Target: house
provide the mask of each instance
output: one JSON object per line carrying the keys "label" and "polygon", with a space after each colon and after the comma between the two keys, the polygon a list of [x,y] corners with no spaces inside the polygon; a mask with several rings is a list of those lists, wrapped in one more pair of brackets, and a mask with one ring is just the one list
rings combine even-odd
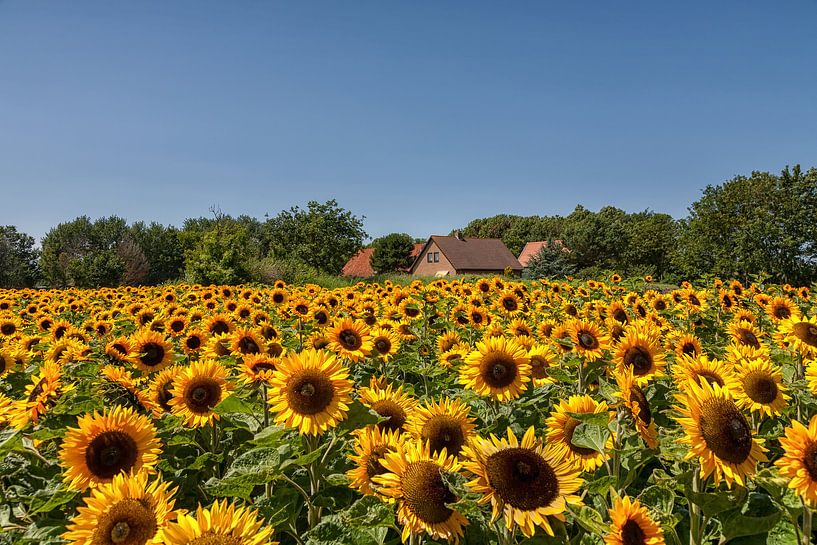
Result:
{"label": "house", "polygon": [[422,247],[409,271],[414,276],[441,276],[465,274],[502,274],[506,269],[510,269],[516,274],[521,274],[522,268],[519,262],[500,239],[463,238],[458,232],[455,236],[431,236]]}
{"label": "house", "polygon": [[[537,255],[540,251],[548,245],[548,241],[536,241],[532,242],[527,242],[518,258],[519,261],[523,268],[526,268],[533,257]],[[559,246],[564,250],[566,250],[562,241],[560,240],[554,240],[553,243]]]}
{"label": "house", "polygon": [[[370,262],[374,249],[370,247],[362,249],[347,262],[342,269],[341,276],[348,277],[368,278],[374,276],[375,272],[372,267]],[[419,243],[414,245],[411,253],[411,257],[415,257],[425,244]]]}

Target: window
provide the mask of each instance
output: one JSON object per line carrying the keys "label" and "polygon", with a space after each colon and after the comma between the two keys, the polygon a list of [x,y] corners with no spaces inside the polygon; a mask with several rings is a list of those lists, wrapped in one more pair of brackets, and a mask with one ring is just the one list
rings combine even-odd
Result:
{"label": "window", "polygon": [[433,260],[435,263],[439,262],[439,252],[434,252],[433,255]]}
{"label": "window", "polygon": [[432,252],[429,252],[427,255],[427,263],[432,263],[433,259],[433,256]]}

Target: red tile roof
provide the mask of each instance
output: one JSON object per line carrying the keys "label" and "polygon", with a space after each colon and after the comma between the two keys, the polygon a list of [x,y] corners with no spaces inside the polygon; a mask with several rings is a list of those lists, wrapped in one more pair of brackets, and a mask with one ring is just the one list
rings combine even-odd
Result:
{"label": "red tile roof", "polygon": [[[370,261],[374,249],[370,247],[362,249],[349,260],[344,266],[341,272],[341,276],[365,278],[374,276],[375,272],[372,267]],[[411,257],[415,257],[423,247],[424,243],[418,243],[414,245],[411,253]]]}
{"label": "red tile roof", "polygon": [[[523,267],[527,267],[530,260],[544,248],[548,246],[548,241],[535,241],[533,242],[528,242],[523,249],[518,258],[518,260]],[[562,240],[554,240],[554,244],[564,247]]]}

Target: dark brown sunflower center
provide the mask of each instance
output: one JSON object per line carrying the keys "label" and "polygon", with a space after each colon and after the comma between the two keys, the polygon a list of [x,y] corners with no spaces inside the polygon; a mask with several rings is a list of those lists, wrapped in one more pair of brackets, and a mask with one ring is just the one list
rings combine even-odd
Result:
{"label": "dark brown sunflower center", "polygon": [[591,350],[597,348],[599,345],[597,338],[592,334],[585,331],[580,331],[577,336],[578,340],[578,344],[583,348],[587,350]]}
{"label": "dark brown sunflower center", "polygon": [[517,365],[513,358],[503,353],[493,353],[485,356],[480,364],[479,372],[481,377],[486,384],[493,388],[504,388],[512,384],[516,378],[518,373]]}
{"label": "dark brown sunflower center", "polygon": [[167,412],[171,412],[171,408],[168,402],[173,398],[172,389],[172,382],[173,381],[169,380],[157,388],[157,398],[160,406]]}
{"label": "dark brown sunflower center", "polygon": [[273,302],[277,304],[281,304],[284,300],[284,295],[281,293],[274,293],[272,297]]}
{"label": "dark brown sunflower center", "polygon": [[633,374],[637,376],[641,376],[645,375],[651,371],[653,366],[653,360],[650,351],[643,347],[639,346],[629,348],[626,352],[623,359],[625,364],[633,368]]}
{"label": "dark brown sunflower center", "polygon": [[358,349],[362,344],[362,340],[356,331],[347,329],[340,331],[338,336],[338,340],[344,349],[353,351]]}
{"label": "dark brown sunflower center", "polygon": [[335,390],[331,380],[319,371],[312,369],[306,369],[292,377],[287,387],[287,395],[288,403],[296,413],[303,415],[313,415],[321,412],[330,405],[334,397]]}
{"label": "dark brown sunflower center", "polygon": [[757,403],[766,404],[772,403],[777,398],[778,392],[778,387],[774,379],[765,373],[759,372],[754,372],[747,375],[744,380],[744,389],[748,397]]}
{"label": "dark brown sunflower center", "polygon": [[98,519],[91,543],[93,545],[142,545],[155,536],[158,529],[155,513],[148,502],[128,498],[120,500]]}
{"label": "dark brown sunflower center", "polygon": [[85,453],[86,466],[95,477],[102,479],[110,479],[121,472],[126,472],[133,468],[137,460],[138,450],[137,444],[131,436],[121,431],[106,431],[94,438],[87,447]]}
{"label": "dark brown sunflower center", "polygon": [[314,317],[317,323],[322,325],[327,323],[328,321],[328,314],[323,311],[319,311],[314,314]]}
{"label": "dark brown sunflower center", "polygon": [[142,355],[139,360],[145,365],[150,366],[155,366],[159,364],[163,361],[165,354],[165,350],[163,346],[157,343],[149,342],[142,347]]}
{"label": "dark brown sunflower center", "polygon": [[486,459],[486,473],[491,486],[503,501],[520,510],[528,511],[543,507],[549,506],[557,496],[559,491],[558,479],[553,469],[541,456],[531,449],[517,447],[500,450]]}
{"label": "dark brown sunflower center", "polygon": [[256,354],[260,352],[260,348],[253,338],[246,336],[240,339],[238,343],[238,347],[239,351],[243,354]]}
{"label": "dark brown sunflower center", "polygon": [[176,320],[171,322],[170,326],[171,330],[177,333],[181,332],[184,329],[185,325],[184,321],[180,320]]}
{"label": "dark brown sunflower center", "polygon": [[211,333],[216,335],[226,333],[229,331],[229,326],[226,322],[219,320],[211,324],[210,331]]}
{"label": "dark brown sunflower center", "polygon": [[683,345],[681,350],[683,354],[690,356],[696,355],[698,352],[697,348],[695,344],[690,342],[688,342]]}
{"label": "dark brown sunflower center", "polygon": [[753,332],[741,328],[738,332],[738,336],[741,344],[753,347],[754,348],[760,348],[760,344],[756,336]]}
{"label": "dark brown sunflower center", "polygon": [[646,536],[644,532],[636,521],[632,519],[628,519],[621,527],[621,540],[623,545],[646,545]]}
{"label": "dark brown sunflower center", "polygon": [[817,442],[813,441],[809,441],[805,447],[802,462],[810,477],[813,481],[817,480]]}
{"label": "dark brown sunflower center", "polygon": [[731,400],[714,398],[706,401],[702,407],[699,422],[699,429],[708,447],[718,458],[734,464],[740,464],[747,460],[750,454],[753,443],[751,429],[746,419]]}
{"label": "dark brown sunflower center", "polygon": [[191,350],[197,350],[201,345],[201,338],[196,335],[194,335],[187,338],[185,342],[187,348]]}
{"label": "dark brown sunflower center", "polygon": [[811,346],[817,347],[817,325],[806,322],[799,322],[793,326],[792,330],[795,336],[803,342]]}
{"label": "dark brown sunflower center", "polygon": [[475,312],[471,314],[471,321],[476,324],[480,324],[483,320],[483,316],[479,312]]}
{"label": "dark brown sunflower center", "polygon": [[429,441],[430,448],[433,453],[439,453],[444,447],[447,451],[448,455],[458,455],[465,441],[464,434],[460,422],[452,416],[444,415],[437,415],[431,417],[423,427],[421,435],[423,439]]}
{"label": "dark brown sunflower center", "polygon": [[628,317],[626,313],[623,309],[617,308],[613,313],[613,318],[617,321],[623,323],[627,323],[628,321]]}
{"label": "dark brown sunflower center", "polygon": [[506,297],[508,298],[503,298],[502,303],[503,308],[508,311],[514,311],[518,309],[518,304],[515,299],[511,297]]}
{"label": "dark brown sunflower center", "polygon": [[543,379],[548,377],[547,369],[549,365],[546,359],[538,356],[533,356],[530,358],[531,368],[531,373],[534,379]]}
{"label": "dark brown sunflower center", "polygon": [[564,433],[567,444],[571,451],[580,455],[585,456],[593,455],[597,452],[591,448],[575,446],[571,441],[576,428],[582,423],[580,421],[569,416],[564,426]]}
{"label": "dark brown sunflower center", "polygon": [[690,295],[688,299],[689,303],[695,306],[700,306],[700,301],[697,296],[693,295]]}
{"label": "dark brown sunflower center", "polygon": [[379,445],[373,448],[367,459],[366,466],[366,473],[369,478],[370,479],[375,476],[388,472],[387,471],[380,462],[390,450],[386,445]]}
{"label": "dark brown sunflower center", "polygon": [[377,424],[379,428],[390,430],[401,430],[406,421],[408,415],[401,406],[392,400],[386,399],[374,403],[371,408],[381,416],[390,418]]}
{"label": "dark brown sunflower center", "polygon": [[697,371],[698,382],[702,383],[700,379],[706,380],[710,384],[717,384],[720,386],[724,386],[724,382],[722,377],[715,373],[711,371],[706,370]]}
{"label": "dark brown sunflower center", "polygon": [[442,478],[441,468],[435,463],[430,461],[417,461],[409,464],[404,471],[401,480],[401,486],[405,503],[411,512],[423,522],[431,524],[446,522],[454,511],[445,505],[456,501],[456,497],[445,484]]}
{"label": "dark brown sunflower center", "polygon": [[187,408],[192,412],[196,414],[207,414],[220,402],[222,395],[221,387],[214,379],[206,377],[202,377],[193,380],[186,388],[184,392],[184,398]]}
{"label": "dark brown sunflower center", "polygon": [[654,304],[654,308],[659,311],[662,311],[666,309],[667,305],[665,301],[661,300],[657,300]]}
{"label": "dark brown sunflower center", "polygon": [[295,311],[299,314],[303,315],[307,313],[309,309],[307,305],[303,304],[297,304],[295,307]]}
{"label": "dark brown sunflower center", "polygon": [[265,361],[259,361],[252,364],[252,370],[257,373],[264,371],[273,371],[277,368],[273,362],[264,360]]}
{"label": "dark brown sunflower center", "polygon": [[788,319],[791,315],[791,310],[787,306],[783,305],[779,305],[773,308],[773,315],[778,319]]}
{"label": "dark brown sunflower center", "polygon": [[388,338],[382,337],[378,337],[374,342],[374,346],[378,353],[383,354],[383,355],[387,354],[391,351],[392,345]]}
{"label": "dark brown sunflower center", "polygon": [[12,323],[6,323],[1,325],[0,328],[0,332],[4,335],[9,336],[15,333],[16,329],[16,326]]}
{"label": "dark brown sunflower center", "polygon": [[633,385],[630,389],[630,402],[637,402],[639,410],[637,416],[647,427],[652,421],[650,406],[644,393],[640,387]]}

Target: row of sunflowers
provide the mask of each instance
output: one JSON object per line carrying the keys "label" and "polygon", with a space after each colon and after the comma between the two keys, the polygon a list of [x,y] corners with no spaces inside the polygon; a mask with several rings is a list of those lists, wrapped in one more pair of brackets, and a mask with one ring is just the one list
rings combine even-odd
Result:
{"label": "row of sunflowers", "polygon": [[0,290],[0,544],[73,543],[92,545],[190,544],[194,545],[447,543],[660,545],[812,543],[817,487],[817,301],[808,288],[733,281],[660,290],[648,281],[613,278],[606,281],[516,281],[503,278],[358,285],[330,290],[315,286],[177,286],[88,290]]}

